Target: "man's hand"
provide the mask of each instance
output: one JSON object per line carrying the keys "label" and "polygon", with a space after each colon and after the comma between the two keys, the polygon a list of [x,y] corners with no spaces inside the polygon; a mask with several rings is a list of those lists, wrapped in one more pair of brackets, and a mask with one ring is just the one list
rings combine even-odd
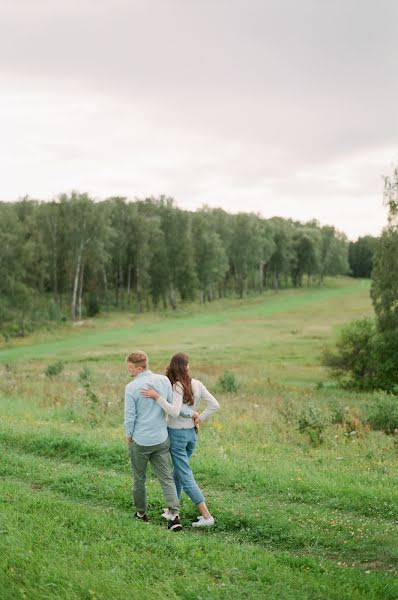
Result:
{"label": "man's hand", "polygon": [[131,444],[133,440],[133,439],[132,437],[128,436],[127,438],[128,444]]}

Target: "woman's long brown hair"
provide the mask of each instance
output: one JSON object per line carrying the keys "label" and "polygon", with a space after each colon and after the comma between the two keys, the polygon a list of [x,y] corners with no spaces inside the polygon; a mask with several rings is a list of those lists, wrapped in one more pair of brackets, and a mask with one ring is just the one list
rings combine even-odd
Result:
{"label": "woman's long brown hair", "polygon": [[193,392],[192,388],[191,379],[188,372],[188,355],[184,353],[176,353],[171,359],[169,366],[167,367],[166,374],[173,386],[177,382],[182,385],[183,391],[183,401],[185,404],[192,405],[194,404]]}

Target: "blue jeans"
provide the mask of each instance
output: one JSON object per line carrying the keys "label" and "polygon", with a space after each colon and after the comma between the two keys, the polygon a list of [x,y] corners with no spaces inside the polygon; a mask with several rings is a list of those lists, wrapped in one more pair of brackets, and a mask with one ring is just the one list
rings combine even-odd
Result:
{"label": "blue jeans", "polygon": [[201,490],[196,482],[191,468],[189,464],[189,460],[195,448],[197,439],[197,434],[194,428],[184,429],[178,429],[168,428],[170,443],[170,452],[173,464],[173,474],[178,496],[180,499],[183,489],[195,505],[204,502],[205,498]]}

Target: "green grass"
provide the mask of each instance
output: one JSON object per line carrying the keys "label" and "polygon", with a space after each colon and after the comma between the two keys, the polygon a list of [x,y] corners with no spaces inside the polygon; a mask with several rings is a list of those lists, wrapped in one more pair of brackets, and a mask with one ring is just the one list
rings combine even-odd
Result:
{"label": "green grass", "polygon": [[[398,495],[397,450],[393,437],[367,430],[361,418],[371,397],[338,390],[318,362],[321,350],[348,320],[372,314],[368,282],[330,280],[325,288],[270,293],[244,300],[223,300],[206,307],[192,306],[175,314],[131,316],[121,314],[103,317],[77,327],[42,333],[0,348],[0,599],[6,600],[159,598],[204,599],[232,598],[311,599],[398,599]],[[178,350],[188,351],[193,375],[203,380],[221,401],[221,411],[201,429],[199,445],[191,463],[217,521],[214,529],[195,531],[188,527],[197,510],[185,496],[182,509],[184,531],[170,535],[160,515],[163,503],[157,480],[150,474],[148,482],[150,524],[134,522],[130,496],[131,476],[122,428],[124,386],[128,380],[123,357],[134,348],[147,349],[154,370],[163,371],[171,354]],[[326,411],[332,399],[342,402],[359,422],[355,435],[349,435],[345,425],[329,425],[321,447],[313,449],[307,436],[298,433],[297,418],[300,407],[311,401]],[[216,384],[225,369],[233,372],[239,384],[238,393],[222,394]],[[89,367],[98,405],[92,405],[78,377],[83,367]],[[49,363],[65,361],[63,373],[50,379],[44,373]]]}

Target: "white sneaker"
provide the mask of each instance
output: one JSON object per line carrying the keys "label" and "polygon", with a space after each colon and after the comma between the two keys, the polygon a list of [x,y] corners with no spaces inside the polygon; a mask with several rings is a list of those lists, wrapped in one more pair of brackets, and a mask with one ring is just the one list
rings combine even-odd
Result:
{"label": "white sneaker", "polygon": [[167,521],[171,520],[176,516],[172,514],[169,509],[170,508],[165,508],[164,511],[161,516],[167,520]]}
{"label": "white sneaker", "polygon": [[192,523],[192,527],[203,527],[210,526],[214,525],[215,521],[213,517],[211,516],[208,518],[204,518],[203,516],[199,516],[196,521]]}

